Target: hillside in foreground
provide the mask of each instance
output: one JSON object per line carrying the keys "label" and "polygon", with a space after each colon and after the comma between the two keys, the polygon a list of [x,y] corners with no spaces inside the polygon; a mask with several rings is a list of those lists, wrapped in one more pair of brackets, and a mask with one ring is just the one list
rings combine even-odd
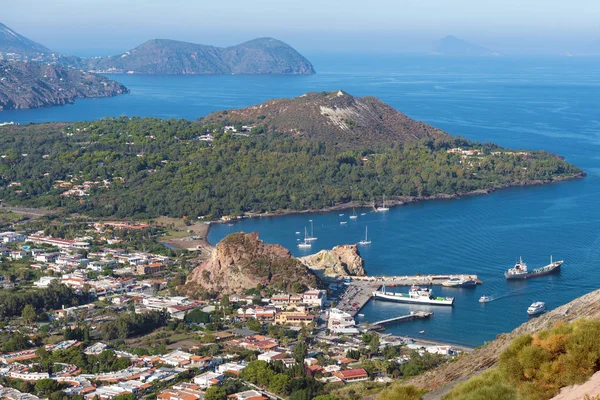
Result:
{"label": "hillside in foreground", "polygon": [[[527,349],[528,354],[521,355],[522,362],[530,362],[531,371],[522,370],[514,361],[506,363],[506,359],[512,357],[516,348],[520,349],[531,342],[527,337],[536,338],[538,347],[555,352],[557,359],[561,352],[566,352],[566,336],[571,330],[564,328],[566,324],[583,319],[591,321],[586,323],[579,322],[580,333],[573,339],[574,343],[569,345],[572,350],[580,349],[579,345],[584,344],[585,337],[597,338],[600,314],[600,290],[596,290],[525,323],[509,333],[500,335],[494,340],[451,363],[443,365],[421,376],[413,378],[405,383],[430,391],[424,398],[431,399],[440,398],[458,384],[466,381],[469,377],[478,376],[487,371],[488,375],[482,376],[481,381],[474,381],[473,386],[482,386],[485,380],[498,381],[511,385],[504,377],[494,376],[498,372],[490,369],[495,366],[505,367],[509,365],[516,368],[517,376],[522,376],[524,381],[534,381],[534,377],[541,373],[563,374],[565,386],[574,382],[580,383],[589,377],[588,373],[598,369],[599,357],[595,362],[590,358],[591,365],[580,363],[582,371],[577,372],[577,367],[570,372],[576,375],[580,373],[580,378],[566,379],[566,370],[543,370],[541,361],[551,361],[552,357],[538,349]],[[600,357],[597,339],[594,338],[592,346],[581,350],[592,356]],[[557,393],[555,389],[550,390],[545,394],[539,389],[533,389],[540,396],[536,397],[527,396],[524,398],[549,399]],[[457,391],[449,395],[448,399],[462,399]],[[556,326],[556,331],[541,334],[539,333]],[[561,358],[563,362],[568,361],[568,357],[576,357],[566,355]],[[552,366],[543,368],[559,368],[558,361]],[[546,341],[550,335],[559,335],[550,341]],[[517,398],[507,395],[503,399]],[[504,364],[498,362],[504,357]],[[549,384],[542,385],[548,390]],[[560,381],[555,383],[560,386]],[[511,386],[517,386],[515,382]],[[494,399],[499,397],[488,397]]]}
{"label": "hillside in foreground", "polygon": [[21,109],[69,104],[80,98],[109,97],[127,93],[130,91],[121,84],[102,76],[56,65],[51,65],[32,62],[10,61],[0,61],[0,110]]}
{"label": "hillside in foreground", "polygon": [[[141,218],[161,216],[218,218],[222,216],[326,209],[335,204],[368,204],[383,195],[394,204],[426,199],[455,197],[468,193],[485,193],[509,186],[547,183],[583,176],[583,172],[556,155],[541,151],[512,151],[493,144],[478,143],[451,136],[426,124],[414,121],[378,100],[368,100],[377,109],[386,111],[379,123],[366,103],[347,94],[340,96],[334,93],[315,95],[323,102],[297,105],[296,101],[281,101],[276,115],[278,120],[305,130],[308,120],[296,117],[323,107],[342,107],[337,101],[349,102],[354,121],[365,129],[348,130],[331,126],[330,116],[320,115],[312,133],[280,132],[281,126],[269,128],[225,125],[231,122],[208,118],[197,122],[148,118],[110,118],[89,122],[0,127],[0,198],[10,204],[54,208],[96,216],[111,216],[119,218]],[[355,139],[349,143],[349,134]]]}

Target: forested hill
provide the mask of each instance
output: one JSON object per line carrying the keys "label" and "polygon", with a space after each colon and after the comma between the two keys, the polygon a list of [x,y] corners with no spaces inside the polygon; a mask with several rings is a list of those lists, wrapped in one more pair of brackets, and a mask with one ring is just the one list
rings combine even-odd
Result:
{"label": "forested hill", "polygon": [[331,92],[308,93],[292,99],[277,99],[243,109],[221,111],[209,114],[204,120],[205,123],[215,123],[221,125],[253,126],[256,132],[278,132],[308,139],[321,141],[347,148],[377,147],[408,142],[425,138],[438,138],[449,137],[446,133],[425,123],[413,120],[375,97],[366,97],[358,98],[340,90]]}
{"label": "forested hill", "polygon": [[11,61],[0,61],[0,110],[33,108],[73,103],[76,98],[105,97],[114,96],[130,92],[125,86],[106,77],[56,65],[52,65],[33,62]]}
{"label": "forested hill", "polygon": [[[543,152],[510,153],[494,145],[474,143],[447,135],[411,141],[401,145],[383,146],[374,152],[370,145],[345,150],[325,141],[275,133],[225,133],[222,127],[183,120],[121,117],[90,122],[0,127],[0,198],[11,204],[62,208],[95,216],[138,217],[170,216],[195,218],[268,211],[317,209],[352,200],[367,203],[385,193],[389,200],[403,196],[436,196],[575,177],[582,172],[557,156]],[[208,131],[214,136],[212,143],[198,139]]]}

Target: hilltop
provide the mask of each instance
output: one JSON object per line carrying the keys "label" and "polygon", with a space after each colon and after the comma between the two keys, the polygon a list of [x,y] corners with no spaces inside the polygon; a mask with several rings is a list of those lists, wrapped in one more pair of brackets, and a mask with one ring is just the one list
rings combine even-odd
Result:
{"label": "hilltop", "polygon": [[34,62],[12,61],[0,61],[0,110],[19,109],[69,104],[78,98],[103,97],[114,96],[130,92],[125,86],[102,76],[56,65],[48,65]]}
{"label": "hilltop", "polygon": [[81,60],[80,67],[99,72],[154,74],[314,74],[314,69],[311,63],[293,48],[281,41],[271,38],[260,38],[237,45],[224,48],[172,40],[162,39],[150,40],[135,48],[122,54],[114,56]]}
{"label": "hilltop", "polygon": [[480,45],[466,41],[455,36],[449,35],[435,42],[433,48],[433,53],[443,55],[459,55],[463,56],[468,55],[474,56],[491,55],[497,55],[497,53],[490,49]]}
{"label": "hilltop", "polygon": [[247,290],[256,289],[258,284],[266,288],[290,292],[296,289],[317,288],[323,285],[320,279],[301,262],[290,254],[288,250],[279,245],[267,244],[261,241],[257,233],[248,234],[240,232],[228,235],[216,245],[209,259],[193,270],[186,280],[186,290],[197,291],[198,287],[207,292],[220,295],[236,293],[240,294]]}
{"label": "hilltop", "polygon": [[214,112],[205,117],[202,123],[225,125],[253,125],[254,129],[263,132],[273,132],[289,134],[295,137],[331,143],[344,147],[375,146],[404,143],[426,138],[438,139],[450,137],[447,133],[429,125],[412,119],[375,97],[355,97],[343,91],[339,90],[330,92],[314,92],[290,99],[277,99],[242,109]]}

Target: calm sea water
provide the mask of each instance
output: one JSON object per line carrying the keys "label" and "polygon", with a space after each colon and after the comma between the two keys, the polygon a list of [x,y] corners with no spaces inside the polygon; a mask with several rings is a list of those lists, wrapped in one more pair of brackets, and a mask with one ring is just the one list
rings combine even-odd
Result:
{"label": "calm sea water", "polygon": [[[426,121],[451,133],[480,141],[492,141],[508,147],[547,150],[561,154],[588,173],[587,179],[551,185],[503,190],[490,195],[447,201],[433,201],[392,209],[386,214],[369,212],[355,220],[334,213],[245,220],[232,226],[216,225],[210,230],[209,239],[213,244],[234,231],[258,231],[264,241],[282,244],[298,256],[362,239],[366,225],[373,244],[361,250],[369,274],[477,273],[484,283],[475,289],[434,289],[436,294],[456,296],[454,308],[430,307],[436,314],[429,320],[387,326],[389,332],[416,336],[423,329],[423,337],[476,346],[527,321],[526,308],[534,301],[544,301],[551,309],[600,287],[600,74],[598,59],[574,58],[537,58],[533,59],[346,56],[312,56],[318,75],[292,77],[258,76],[112,76],[132,89],[130,95],[107,99],[81,100],[70,106],[0,113],[0,121],[24,122],[90,120],[106,116],[135,115],[194,119],[218,109],[248,106],[271,98],[296,96],[306,92],[342,89],[355,95],[374,95],[414,118]],[[524,282],[506,282],[502,274],[520,255],[532,267],[548,264],[551,255],[565,260],[561,273]],[[425,308],[373,301],[364,308],[365,320],[373,321]],[[309,219],[313,219],[317,240],[310,252],[297,250],[297,232],[309,225]],[[476,301],[484,293],[498,299],[483,306]]]}

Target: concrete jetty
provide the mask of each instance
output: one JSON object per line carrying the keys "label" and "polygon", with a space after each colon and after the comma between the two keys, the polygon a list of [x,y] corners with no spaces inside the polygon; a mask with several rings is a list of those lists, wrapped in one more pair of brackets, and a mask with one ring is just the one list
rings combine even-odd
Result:
{"label": "concrete jetty", "polygon": [[423,286],[432,285],[441,285],[446,281],[453,278],[458,278],[471,279],[475,280],[478,284],[482,284],[481,280],[479,280],[476,274],[442,274],[434,275],[431,274],[427,275],[416,275],[394,276],[375,276],[353,277],[349,278],[353,281],[358,281],[376,283],[390,287],[399,286],[406,286],[419,285]]}
{"label": "concrete jetty", "polygon": [[433,312],[426,312],[420,311],[418,312],[414,312],[410,314],[391,318],[371,323],[372,326],[376,326],[383,325],[394,322],[403,322],[412,320],[417,319],[423,319],[431,317],[433,314]]}
{"label": "concrete jetty", "polygon": [[475,280],[478,285],[482,283],[475,274],[431,275],[395,276],[383,276],[347,277],[345,284],[347,288],[337,303],[338,308],[349,313],[354,316],[366,305],[371,298],[374,291],[379,290],[384,284],[387,288],[398,286],[413,286],[411,285],[423,286],[442,285],[442,283],[452,278],[462,278]]}

